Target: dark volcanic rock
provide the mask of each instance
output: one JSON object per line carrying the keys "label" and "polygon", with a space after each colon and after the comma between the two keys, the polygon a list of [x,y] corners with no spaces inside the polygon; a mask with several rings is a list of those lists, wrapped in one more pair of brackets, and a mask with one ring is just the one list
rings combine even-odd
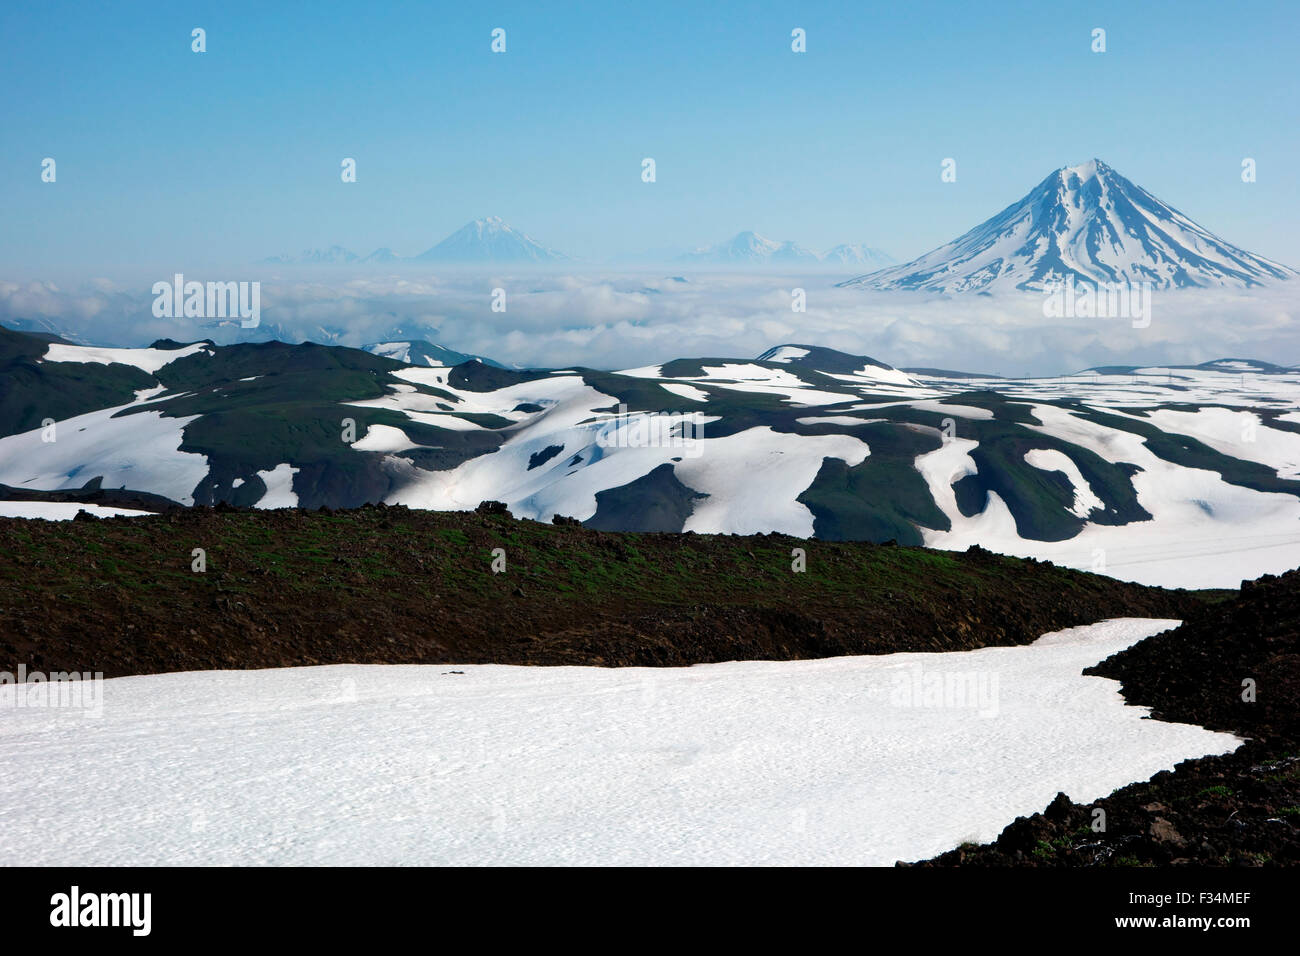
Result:
{"label": "dark volcanic rock", "polygon": [[[151,517],[63,523],[0,518],[0,643],[12,659],[56,669],[101,671],[107,676],[212,668],[253,668],[325,663],[486,663],[669,666],[742,659],[804,659],[849,654],[951,650],[1027,644],[1045,632],[1116,616],[1186,617],[1204,598],[997,555],[797,539],[779,535],[635,534],[512,520],[501,503],[485,503],[481,513],[438,513],[389,506],[343,510],[194,508]],[[194,548],[205,549],[206,572],[192,571]],[[806,572],[791,566],[795,546],[806,551]],[[505,572],[492,573],[496,549],[505,550]]]}

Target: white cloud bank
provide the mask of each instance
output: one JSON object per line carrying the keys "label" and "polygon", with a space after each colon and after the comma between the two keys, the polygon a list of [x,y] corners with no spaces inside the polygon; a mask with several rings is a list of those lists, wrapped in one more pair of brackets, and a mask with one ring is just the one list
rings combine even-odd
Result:
{"label": "white cloud bank", "polygon": [[[262,278],[263,325],[250,336],[353,345],[417,337],[518,365],[623,368],[687,356],[751,357],[776,344],[791,342],[821,345],[870,356],[897,366],[930,366],[1013,375],[1051,375],[1106,364],[1191,364],[1226,356],[1259,358],[1283,364],[1300,363],[1300,282],[1246,292],[1192,289],[1154,293],[1150,327],[1136,329],[1125,319],[1048,319],[1040,295],[944,297],[835,288],[833,276],[811,275],[648,273],[599,274],[481,273],[358,274],[282,270]],[[97,278],[72,290],[47,282],[0,282],[0,324],[34,323],[99,344],[138,347],[163,336],[183,341],[207,337],[223,343],[251,337],[235,323],[215,327],[200,319],[155,319],[149,281],[122,283]],[[806,312],[791,310],[794,288],[806,290]],[[493,289],[505,289],[505,311],[492,311]],[[253,275],[221,275],[219,280],[252,279]]]}

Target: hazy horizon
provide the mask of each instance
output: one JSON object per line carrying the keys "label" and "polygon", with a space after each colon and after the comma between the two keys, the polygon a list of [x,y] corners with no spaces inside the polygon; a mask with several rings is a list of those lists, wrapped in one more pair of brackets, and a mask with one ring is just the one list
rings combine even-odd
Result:
{"label": "hazy horizon", "polygon": [[[154,318],[146,282],[121,284],[102,279],[67,288],[46,282],[0,282],[0,324],[45,319],[96,344],[141,347],[163,337],[187,342],[211,337],[220,344],[277,337],[356,347],[383,341],[425,339],[462,352],[485,355],[510,366],[624,369],[692,357],[753,358],[771,346],[793,343],[817,345],[868,356],[894,366],[924,366],[1018,377],[1063,375],[1093,366],[1192,364],[1228,357],[1261,359],[1282,365],[1300,364],[1300,331],[1294,328],[1295,291],[1285,285],[1247,291],[1216,289],[1161,290],[1153,293],[1151,325],[1138,329],[1124,319],[1046,319],[1041,295],[951,296],[838,288],[825,273],[713,272],[665,271],[448,270],[416,269],[409,271],[293,267],[274,279],[269,269],[262,279],[262,326],[247,333],[236,324],[215,330],[206,319]],[[507,289],[506,312],[491,311],[492,289]],[[804,289],[807,312],[791,311],[791,291]]]}
{"label": "hazy horizon", "polygon": [[[1096,158],[1231,245],[1290,267],[1300,266],[1300,195],[1291,176],[1300,130],[1284,120],[1298,96],[1288,41],[1295,19],[1285,4],[1103,3],[1059,12],[1023,2],[976,9],[950,0],[874,10],[869,18],[826,4],[709,9],[672,3],[651,9],[505,4],[483,13],[448,4],[372,9],[323,2],[307,12],[248,3],[84,9],[80,4],[5,5],[0,21],[12,48],[0,71],[10,90],[0,190],[8,227],[0,236],[0,323],[38,322],[99,343],[140,346],[156,339],[267,337],[351,345],[414,337],[515,365],[623,368],[685,356],[747,357],[789,341],[833,347],[890,363],[1008,374],[1061,374],[1098,364],[1189,364],[1231,355],[1300,364],[1300,334],[1293,332],[1300,279],[1261,289],[1158,291],[1150,326],[1046,317],[1041,296],[880,293],[835,284],[879,269],[877,263],[734,268],[680,257],[747,231],[824,252],[839,244],[863,244],[902,264],[951,242],[1026,195],[1055,170]],[[264,260],[338,245],[363,258],[382,247],[409,258],[490,215],[571,259],[529,267],[507,261],[471,266],[406,261],[344,266],[279,265]],[[153,315],[151,288],[181,273],[189,280],[262,282],[262,327],[252,332]],[[791,308],[796,288],[806,296],[806,312]],[[1204,61],[1195,83],[1177,82]]]}
{"label": "hazy horizon", "polygon": [[[1300,196],[1290,176],[1300,132],[1284,119],[1298,91],[1287,42],[1294,20],[1282,3],[1252,3],[1224,10],[1211,3],[1096,4],[1062,13],[1023,3],[976,9],[950,2],[877,10],[866,20],[818,3],[795,11],[770,3],[737,12],[672,3],[651,9],[504,5],[484,14],[441,3],[422,8],[276,10],[245,2],[193,8],[139,5],[99,10],[57,3],[0,9],[0,28],[17,38],[0,69],[10,90],[0,187],[10,226],[0,238],[3,278],[45,278],[68,271],[101,276],[141,266],[195,271],[340,244],[363,256],[380,247],[415,255],[475,218],[496,215],[551,247],[590,262],[687,252],[747,230],[823,250],[843,242],[873,246],[904,262],[948,241],[1022,196],[1052,170],[1097,157],[1228,241],[1283,264],[1300,265]],[[1175,80],[1206,58],[1215,63],[1192,84]],[[41,182],[43,159],[57,161],[57,182]],[[1258,163],[1255,183],[1239,177],[1244,157]],[[1106,29],[1106,52],[1089,50],[1095,28]],[[956,182],[941,182],[940,163],[956,160]],[[205,29],[206,52],[191,51],[193,28]],[[340,165],[356,160],[356,182],[341,182]],[[642,160],[656,160],[656,181],[642,182]],[[505,53],[490,50],[495,28],[506,30]],[[790,49],[795,28],[806,31],[806,53]]]}

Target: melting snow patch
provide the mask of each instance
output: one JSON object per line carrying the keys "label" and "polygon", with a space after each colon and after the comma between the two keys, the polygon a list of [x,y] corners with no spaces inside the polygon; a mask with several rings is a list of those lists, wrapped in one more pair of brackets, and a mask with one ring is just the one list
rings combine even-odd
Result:
{"label": "melting snow patch", "polygon": [[197,417],[169,418],[154,410],[118,415],[127,405],[88,413],[56,423],[56,441],[44,441],[43,428],[0,438],[0,484],[43,490],[80,489],[91,477],[101,477],[103,488],[128,488],[152,492],[185,504],[192,503],[192,492],[208,473],[207,459],[204,455],[180,451],[186,425]]}
{"label": "melting snow patch", "polygon": [[134,366],[150,374],[175,361],[207,350],[206,344],[200,342],[175,350],[152,349],[100,348],[61,344],[50,344],[43,359],[48,362],[71,362],[105,364],[122,364]]}
{"label": "melting snow patch", "polygon": [[359,451],[390,452],[406,450],[416,446],[401,429],[391,426],[380,424],[372,424],[367,427],[366,435],[352,444],[352,448]]}
{"label": "melting snow patch", "polygon": [[814,481],[826,457],[842,459],[850,468],[859,464],[870,454],[868,444],[848,435],[801,436],[777,432],[765,425],[718,439],[704,439],[700,456],[686,459],[676,466],[675,473],[684,485],[709,497],[696,502],[683,530],[705,533],[758,534],[773,531],[803,537],[813,536],[812,512],[797,499]]}
{"label": "melting snow patch", "polygon": [[79,511],[85,511],[97,517],[125,516],[130,517],[150,515],[152,512],[103,506],[90,503],[33,501],[0,500],[0,517],[27,518],[63,521],[73,519]]}
{"label": "melting snow patch", "polygon": [[826,416],[803,417],[796,419],[797,424],[808,425],[832,425],[852,427],[884,421],[883,419],[874,419],[858,418],[851,416],[830,415]]}
{"label": "melting snow patch", "polygon": [[661,387],[674,394],[691,400],[704,402],[709,400],[709,393],[693,386],[681,383],[666,382],[662,382]]}
{"label": "melting snow patch", "polygon": [[934,855],[967,840],[992,840],[1014,817],[1041,810],[1059,790],[1084,803],[1192,757],[1233,751],[1238,739],[1192,726],[1144,719],[1148,710],[1124,705],[1117,682],[1080,675],[1083,668],[1177,622],[1126,619],[1050,634],[1034,645],[937,654],[916,653],[792,662],[737,662],[682,668],[519,667],[494,665],[434,666],[342,666],[141,676],[106,681],[102,717],[92,722],[72,710],[15,709],[0,722],[0,819],[5,820],[6,860],[23,865],[778,864],[885,865]]}
{"label": "melting snow patch", "polygon": [[1073,460],[1061,451],[1048,449],[1032,449],[1025,454],[1025,461],[1033,467],[1048,471],[1056,471],[1064,473],[1074,489],[1074,499],[1070,512],[1078,517],[1085,518],[1095,509],[1105,510],[1104,502],[1095,494]]}
{"label": "melting snow patch", "polygon": [[1289,494],[1260,492],[1225,482],[1219,474],[1207,470],[1181,467],[1151,453],[1143,436],[1107,427],[1054,405],[1034,404],[1033,414],[1042,424],[1031,429],[1091,451],[1108,461],[1137,465],[1132,481],[1139,503],[1153,518],[1121,525],[1086,524],[1080,534],[1060,542],[1021,538],[1010,510],[998,493],[989,492],[987,505],[978,515],[966,516],[957,508],[951,482],[976,469],[968,454],[976,443],[958,439],[916,460],[937,505],[951,519],[950,531],[922,530],[926,546],[962,550],[975,543],[1004,554],[1032,556],[1076,568],[1094,570],[1100,561],[1106,574],[1119,579],[1160,586],[1196,588],[1237,587],[1240,582],[1300,564],[1300,500]]}
{"label": "melting snow patch", "polygon": [[260,509],[294,508],[298,506],[298,497],[292,489],[293,478],[300,470],[287,463],[282,463],[273,469],[257,472],[257,476],[262,479],[268,489],[255,506]]}

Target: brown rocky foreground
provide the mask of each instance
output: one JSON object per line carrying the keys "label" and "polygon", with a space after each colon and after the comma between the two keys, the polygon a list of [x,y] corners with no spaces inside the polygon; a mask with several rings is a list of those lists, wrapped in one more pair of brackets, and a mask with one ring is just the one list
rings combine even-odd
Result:
{"label": "brown rocky foreground", "polygon": [[[742,659],[790,659],[1029,643],[1045,632],[1116,616],[1184,617],[1206,601],[1206,595],[1144,587],[1038,562],[998,556],[975,548],[963,554],[867,543],[810,541],[778,535],[746,536],[618,533],[525,521],[496,513],[435,513],[386,506],[336,512],[184,510],[156,516],[51,522],[0,518],[0,656],[36,669],[98,671],[110,676],[218,668],[257,668],[332,663],[457,663],[675,665]],[[806,570],[795,572],[796,548],[805,552]]]}

